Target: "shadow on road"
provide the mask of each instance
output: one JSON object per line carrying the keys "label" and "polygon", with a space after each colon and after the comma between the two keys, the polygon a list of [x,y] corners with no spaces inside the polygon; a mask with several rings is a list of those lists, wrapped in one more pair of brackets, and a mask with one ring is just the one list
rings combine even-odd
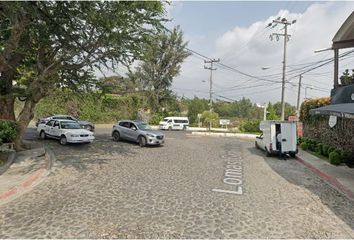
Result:
{"label": "shadow on road", "polygon": [[61,168],[73,167],[78,171],[84,171],[94,166],[104,167],[102,165],[108,165],[110,161],[114,161],[117,156],[131,156],[137,153],[136,152],[137,148],[141,148],[137,144],[126,142],[114,142],[109,133],[96,133],[95,135],[96,139],[92,143],[74,144],[60,145],[59,141],[55,139],[47,139],[43,140],[39,139],[35,129],[29,128],[26,133],[25,138],[32,146],[42,146],[49,147],[54,153]]}
{"label": "shadow on road", "polygon": [[251,153],[257,155],[262,156],[271,169],[289,182],[298,186],[305,188],[315,195],[335,214],[354,230],[354,210],[354,202],[338,191],[329,185],[323,180],[321,179],[312,172],[292,158],[288,158],[286,161],[280,160],[276,157],[265,157],[264,155],[265,153],[258,149],[254,148],[247,148]]}

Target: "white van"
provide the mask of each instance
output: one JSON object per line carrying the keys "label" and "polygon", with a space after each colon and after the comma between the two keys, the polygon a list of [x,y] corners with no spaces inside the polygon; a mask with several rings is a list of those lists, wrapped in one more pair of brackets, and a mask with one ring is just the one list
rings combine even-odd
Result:
{"label": "white van", "polygon": [[159,124],[159,129],[164,130],[186,130],[189,126],[189,121],[187,117],[165,117]]}
{"label": "white van", "polygon": [[281,132],[281,149],[283,154],[288,154],[294,158],[298,151],[297,146],[297,127],[296,122],[288,121],[281,121],[270,120],[266,121],[262,121],[260,124],[260,130],[264,133],[256,138],[255,147],[265,151],[267,156],[271,156],[272,154],[279,153],[279,149],[277,149],[277,137],[276,139],[277,132]]}

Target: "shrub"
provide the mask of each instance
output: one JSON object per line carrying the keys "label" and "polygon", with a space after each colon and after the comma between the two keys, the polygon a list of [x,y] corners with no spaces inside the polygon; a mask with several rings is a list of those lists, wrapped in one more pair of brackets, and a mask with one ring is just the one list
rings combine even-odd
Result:
{"label": "shrub", "polygon": [[7,143],[11,142],[16,138],[17,134],[17,126],[15,122],[13,121],[4,120],[0,120],[0,144],[3,143]]}
{"label": "shrub", "polygon": [[345,163],[347,163],[351,161],[352,159],[352,154],[350,152],[346,151],[343,150],[341,153],[342,158],[342,162]]}
{"label": "shrub", "polygon": [[330,147],[329,146],[328,151],[327,153],[329,157],[330,153],[331,153],[336,150],[335,149],[334,147]]}
{"label": "shrub", "polygon": [[149,124],[156,125],[158,125],[161,120],[165,117],[165,115],[161,113],[155,113],[157,114],[153,114],[149,121]]}
{"label": "shrub", "polygon": [[308,138],[306,137],[301,137],[301,143],[309,141],[308,140]]}
{"label": "shrub", "polygon": [[300,145],[303,150],[308,150],[308,144],[306,142],[302,142],[304,143],[300,143],[302,144]]}
{"label": "shrub", "polygon": [[242,122],[241,121],[240,129],[241,131],[246,132],[260,132],[259,126],[260,122],[260,120],[247,120]]}
{"label": "shrub", "polygon": [[342,157],[338,151],[332,151],[329,155],[329,159],[331,164],[335,165],[339,165],[342,161]]}
{"label": "shrub", "polygon": [[216,127],[219,126],[219,116],[216,112],[204,111],[201,118],[204,124],[204,126],[209,126],[210,122],[212,123],[212,127]]}
{"label": "shrub", "polygon": [[317,146],[317,142],[315,140],[309,139],[308,142],[308,147],[310,151],[316,151]]}
{"label": "shrub", "polygon": [[325,144],[323,144],[322,147],[322,153],[323,155],[328,157],[328,152],[329,146]]}
{"label": "shrub", "polygon": [[323,150],[322,152],[323,146],[325,144],[319,143],[318,143],[316,147],[316,150],[315,150],[317,154],[323,155]]}

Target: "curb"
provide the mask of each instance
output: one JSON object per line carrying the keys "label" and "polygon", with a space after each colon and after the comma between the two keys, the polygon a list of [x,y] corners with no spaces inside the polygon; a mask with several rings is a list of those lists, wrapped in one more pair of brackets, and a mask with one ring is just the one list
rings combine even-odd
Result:
{"label": "curb", "polygon": [[353,192],[342,184],[334,177],[320,170],[311,164],[305,161],[301,158],[297,156],[296,155],[296,160],[301,163],[314,173],[320,177],[337,190],[345,195],[350,199],[354,201],[354,192]]}
{"label": "curb", "polygon": [[205,132],[194,132],[194,131],[190,134],[195,135],[205,136],[218,137],[232,137],[249,140],[255,140],[257,135],[250,134],[234,133],[223,133]]}
{"label": "curb", "polygon": [[27,192],[33,187],[37,185],[46,177],[50,174],[53,166],[56,160],[56,158],[53,152],[48,148],[44,148],[45,152],[45,159],[46,161],[44,167],[41,168],[32,173],[30,176],[25,179],[19,184],[15,186],[4,192],[0,193],[0,205],[11,201],[17,197]]}
{"label": "curb", "polygon": [[11,152],[5,165],[3,165],[0,169],[0,175],[1,175],[5,172],[6,172],[9,167],[10,167],[14,160],[16,156],[16,152]]}

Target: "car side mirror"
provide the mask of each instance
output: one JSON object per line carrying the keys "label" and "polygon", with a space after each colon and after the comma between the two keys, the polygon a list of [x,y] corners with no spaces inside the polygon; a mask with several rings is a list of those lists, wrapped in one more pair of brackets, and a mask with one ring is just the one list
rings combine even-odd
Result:
{"label": "car side mirror", "polygon": [[134,127],[130,128],[135,131],[138,129]]}

